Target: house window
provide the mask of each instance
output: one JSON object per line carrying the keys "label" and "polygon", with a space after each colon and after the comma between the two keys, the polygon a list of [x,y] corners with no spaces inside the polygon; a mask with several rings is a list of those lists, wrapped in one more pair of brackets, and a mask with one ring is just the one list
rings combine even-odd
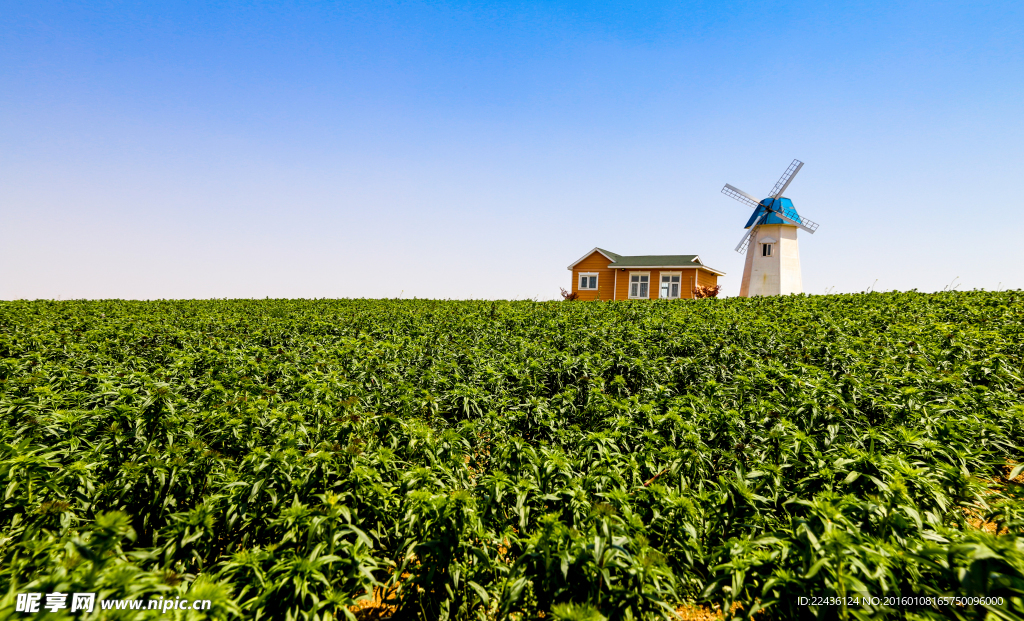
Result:
{"label": "house window", "polygon": [[629,298],[634,299],[649,299],[649,273],[633,273],[630,275],[629,294]]}
{"label": "house window", "polygon": [[762,256],[767,257],[772,256],[772,250],[773,244],[769,243],[762,243]]}
{"label": "house window", "polygon": [[579,284],[578,289],[583,290],[598,290],[598,274],[594,273],[581,273],[579,276]]}
{"label": "house window", "polygon": [[677,299],[680,297],[681,283],[681,273],[663,273],[661,276],[661,283],[660,298],[667,299]]}

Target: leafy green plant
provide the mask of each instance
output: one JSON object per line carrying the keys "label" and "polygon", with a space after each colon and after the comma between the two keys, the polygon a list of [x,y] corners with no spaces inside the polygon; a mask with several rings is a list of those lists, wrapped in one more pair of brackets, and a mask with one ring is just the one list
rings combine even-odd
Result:
{"label": "leafy green plant", "polygon": [[[1024,293],[947,291],[707,300],[687,304],[320,300],[0,302],[0,616],[11,612],[18,592],[94,591],[106,597],[210,597],[212,610],[175,613],[181,618],[346,619],[388,616],[428,619],[668,619],[683,601],[760,620],[803,617],[1024,618],[1021,468],[1024,458]],[[801,606],[799,597],[897,596],[997,597],[1003,603],[944,607],[872,603],[845,607]]]}

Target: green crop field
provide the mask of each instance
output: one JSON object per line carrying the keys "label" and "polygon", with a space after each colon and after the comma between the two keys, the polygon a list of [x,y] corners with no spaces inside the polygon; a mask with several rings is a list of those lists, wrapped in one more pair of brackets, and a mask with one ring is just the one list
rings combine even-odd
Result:
{"label": "green crop field", "polygon": [[466,302],[411,300],[0,302],[0,618],[29,618],[15,609],[18,593],[93,592],[100,598],[206,598],[214,603],[209,611],[92,611],[87,618],[396,619],[634,619],[717,614],[774,618],[1024,619],[1024,291],[872,294],[662,302]]}

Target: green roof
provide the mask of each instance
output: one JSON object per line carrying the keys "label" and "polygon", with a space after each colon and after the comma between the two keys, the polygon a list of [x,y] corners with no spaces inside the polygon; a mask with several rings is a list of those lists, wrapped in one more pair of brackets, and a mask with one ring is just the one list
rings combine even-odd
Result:
{"label": "green roof", "polygon": [[690,267],[703,265],[699,260],[697,255],[658,255],[626,256],[614,255],[613,262],[609,267]]}
{"label": "green roof", "polygon": [[725,273],[703,264],[698,255],[654,255],[624,256],[598,247],[568,267],[572,270],[575,265],[587,258],[595,251],[599,252],[611,261],[608,267],[614,269],[623,268],[689,268],[700,267],[721,275]]}

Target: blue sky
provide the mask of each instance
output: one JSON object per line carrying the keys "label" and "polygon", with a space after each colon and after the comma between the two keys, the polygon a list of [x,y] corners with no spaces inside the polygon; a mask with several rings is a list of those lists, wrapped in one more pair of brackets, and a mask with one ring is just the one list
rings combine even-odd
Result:
{"label": "blue sky", "polygon": [[0,298],[390,297],[551,299],[571,283],[566,266],[597,245],[621,254],[696,254],[728,275],[722,281],[726,295],[738,294],[743,258],[733,251],[749,212],[719,192],[726,181],[754,195],[765,194],[794,157],[806,163],[787,193],[802,214],[820,223],[819,232],[800,238],[805,292],[917,289],[1024,288],[1019,189],[1024,183],[1024,4],[1017,2],[899,3],[345,2],[0,2]]}

